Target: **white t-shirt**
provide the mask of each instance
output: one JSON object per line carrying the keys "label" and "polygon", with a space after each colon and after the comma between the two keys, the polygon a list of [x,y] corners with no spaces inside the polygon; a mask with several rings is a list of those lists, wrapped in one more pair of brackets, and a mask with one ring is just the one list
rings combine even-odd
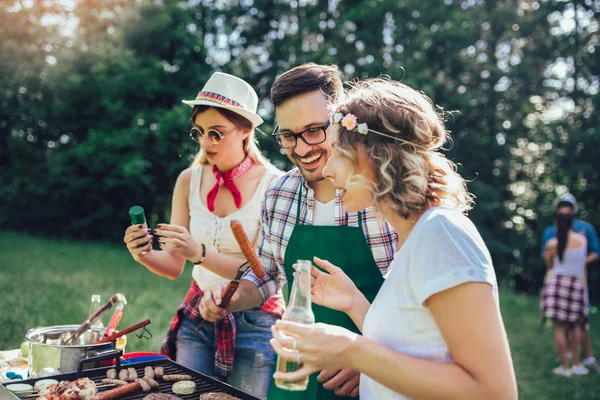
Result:
{"label": "white t-shirt", "polygon": [[[465,216],[459,212],[445,207],[435,207],[425,212],[417,222],[406,242],[396,254],[388,272],[386,279],[371,306],[363,322],[363,333],[364,337],[408,355],[424,359],[449,363],[453,361],[442,335],[428,308],[423,303],[434,294],[467,282],[485,282],[492,285],[497,305],[498,303],[497,282],[490,255],[481,237],[473,223]],[[367,400],[407,399],[363,374],[360,383],[360,399]]]}
{"label": "white t-shirt", "polygon": [[327,203],[323,203],[319,201],[315,198],[314,208],[313,215],[313,226],[335,226],[335,199],[333,199]]}

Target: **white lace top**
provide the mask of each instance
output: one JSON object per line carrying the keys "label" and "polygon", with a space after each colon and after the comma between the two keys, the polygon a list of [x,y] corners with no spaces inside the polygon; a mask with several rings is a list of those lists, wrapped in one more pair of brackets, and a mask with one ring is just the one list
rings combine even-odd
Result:
{"label": "white lace top", "polygon": [[[271,180],[277,175],[277,171],[272,167],[267,166],[265,171],[250,201],[227,217],[218,217],[211,213],[200,197],[200,188],[203,165],[192,167],[192,174],[190,184],[189,206],[190,224],[189,222],[190,232],[196,242],[205,244],[207,248],[225,254],[244,258],[229,225],[232,218],[240,221],[251,243],[253,243],[258,235],[261,222],[261,207],[265,192]],[[191,276],[202,290],[216,283],[228,284],[229,280],[214,273],[204,268],[200,265],[195,265]]]}

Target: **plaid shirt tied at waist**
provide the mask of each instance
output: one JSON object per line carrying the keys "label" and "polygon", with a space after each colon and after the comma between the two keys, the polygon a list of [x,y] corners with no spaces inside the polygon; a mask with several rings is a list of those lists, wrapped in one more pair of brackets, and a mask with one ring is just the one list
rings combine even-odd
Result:
{"label": "plaid shirt tied at waist", "polygon": [[[231,372],[233,366],[235,349],[236,335],[236,330],[235,317],[238,313],[229,313],[226,317],[221,320],[214,323],[215,336],[216,340],[215,365],[215,374],[225,377]],[[161,353],[166,355],[175,360],[176,360],[176,349],[175,340],[177,336],[177,331],[182,317],[186,317],[198,324],[203,320],[199,311],[199,304],[204,292],[199,288],[195,280],[192,280],[190,287],[186,295],[184,300],[179,307],[170,325],[165,338],[162,344]],[[281,318],[285,308],[282,296],[274,296],[260,307],[264,311],[276,315]]]}

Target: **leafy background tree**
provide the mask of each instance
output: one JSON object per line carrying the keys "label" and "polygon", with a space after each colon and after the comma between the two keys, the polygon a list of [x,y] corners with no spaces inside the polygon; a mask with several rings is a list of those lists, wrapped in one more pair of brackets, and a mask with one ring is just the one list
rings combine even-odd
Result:
{"label": "leafy background tree", "polygon": [[[259,136],[263,152],[283,169],[291,166],[268,135],[274,124],[268,89],[278,74],[307,61],[338,65],[344,81],[386,74],[423,91],[448,113],[447,123],[454,137],[447,153],[470,183],[469,188],[478,198],[471,215],[489,247],[502,284],[535,293],[541,287],[544,268],[539,257],[540,232],[552,222],[552,200],[565,191],[571,191],[580,202],[580,217],[600,227],[600,189],[597,181],[600,144],[596,132],[599,82],[598,37],[599,1],[467,0],[463,1],[369,0],[354,1],[294,0],[186,0],[80,0],[46,1],[4,0],[0,15],[0,78],[2,85],[0,115],[0,228],[47,235],[118,241],[128,220],[126,211],[131,204],[140,204],[148,210],[152,223],[168,220],[171,192],[178,173],[188,165],[197,147],[188,137],[190,109],[180,101],[194,96],[212,72],[219,70],[239,76],[254,85],[261,100],[259,111],[266,121]],[[591,295],[598,294],[600,277],[591,271]]]}

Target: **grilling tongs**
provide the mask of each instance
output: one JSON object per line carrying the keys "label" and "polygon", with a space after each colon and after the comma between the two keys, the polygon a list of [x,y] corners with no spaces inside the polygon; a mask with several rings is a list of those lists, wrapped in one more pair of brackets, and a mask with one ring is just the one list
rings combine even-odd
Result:
{"label": "grilling tongs", "polygon": [[126,302],[125,297],[122,293],[118,293],[112,296],[108,302],[97,310],[86,319],[77,329],[73,334],[62,343],[63,345],[67,345],[76,339],[89,329],[93,323],[97,321],[100,317],[110,309],[118,302]]}
{"label": "grilling tongs", "polygon": [[[251,244],[241,224],[238,220],[232,219],[230,222],[230,226],[233,234],[243,254],[247,261],[240,265],[236,277],[228,285],[223,292],[220,307],[225,309],[229,304],[229,302],[239,286],[242,275],[250,268],[251,268],[258,279],[263,279],[265,275],[264,269],[258,257],[255,253]],[[202,320],[196,329],[198,332],[206,320]]]}
{"label": "grilling tongs", "polygon": [[[240,280],[243,275],[250,267],[248,260],[238,267],[237,273],[234,279],[227,285],[222,294],[220,307],[225,308],[229,305],[229,302],[236,291],[240,283]],[[196,330],[198,332],[204,324],[205,320],[202,320],[197,327]]]}

